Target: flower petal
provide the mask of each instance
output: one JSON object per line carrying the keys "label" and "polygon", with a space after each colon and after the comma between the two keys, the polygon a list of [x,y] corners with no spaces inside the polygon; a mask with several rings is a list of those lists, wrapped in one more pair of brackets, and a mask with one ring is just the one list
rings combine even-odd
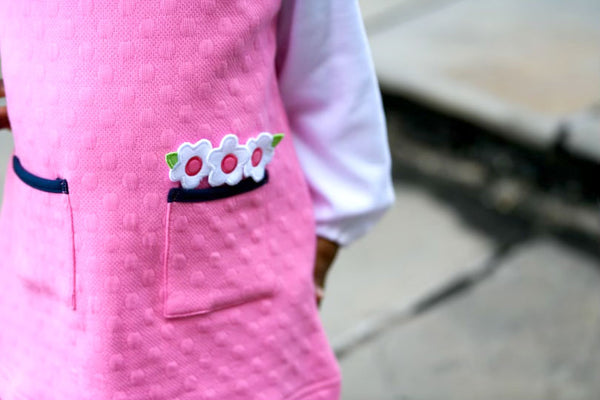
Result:
{"label": "flower petal", "polygon": [[242,178],[242,169],[240,165],[237,166],[231,173],[227,174],[226,182],[230,185],[234,185],[240,182]]}
{"label": "flower petal", "polygon": [[177,151],[179,161],[185,160],[184,163],[185,164],[189,158],[193,155],[194,151],[193,147],[192,147],[191,143],[187,142],[183,142],[179,147]]}
{"label": "flower petal", "polygon": [[170,171],[169,173],[169,177],[171,181],[176,182],[180,180],[185,174],[184,166],[183,164],[178,162],[174,166]]}
{"label": "flower petal", "polygon": [[251,152],[250,154],[249,150],[244,146],[238,146],[233,152],[233,154],[237,157],[238,161],[238,165],[243,165],[247,163],[249,161]]}
{"label": "flower petal", "polygon": [[249,175],[253,178],[253,180],[257,182],[261,181],[264,177],[265,173],[265,168],[260,166],[260,163],[258,167],[253,168]]}
{"label": "flower petal", "polygon": [[183,188],[186,189],[193,189],[197,188],[202,178],[203,177],[198,174],[197,175],[191,176],[186,175],[181,178],[181,183]]}
{"label": "flower petal", "polygon": [[201,139],[201,140],[197,142],[193,145],[191,146],[194,152],[194,154],[199,156],[203,158],[209,153],[212,148],[212,146],[211,142],[206,139]]}
{"label": "flower petal", "polygon": [[215,168],[210,171],[208,178],[208,181],[211,186],[217,186],[221,185],[225,182],[227,178],[226,174],[223,173],[220,168]]}
{"label": "flower petal", "polygon": [[233,152],[233,151],[238,145],[238,137],[232,134],[226,134],[228,135],[224,136],[221,142],[220,148],[227,154]]}
{"label": "flower petal", "polygon": [[271,147],[267,149],[263,149],[263,156],[260,163],[263,167],[267,165],[272,159],[274,155],[274,151],[272,147]]}
{"label": "flower petal", "polygon": [[266,132],[264,132],[260,134],[256,140],[258,145],[262,148],[264,148],[268,147],[272,148],[273,137],[270,133]]}

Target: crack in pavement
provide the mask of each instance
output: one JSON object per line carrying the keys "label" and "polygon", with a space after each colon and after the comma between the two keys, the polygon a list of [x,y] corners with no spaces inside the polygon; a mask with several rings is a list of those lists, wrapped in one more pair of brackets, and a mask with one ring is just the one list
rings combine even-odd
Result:
{"label": "crack in pavement", "polygon": [[356,349],[369,342],[389,329],[408,322],[453,298],[471,289],[476,285],[492,275],[500,266],[506,255],[513,247],[523,242],[525,240],[517,240],[498,245],[492,253],[465,272],[460,273],[433,289],[423,294],[420,299],[407,306],[389,308],[361,321],[353,327],[332,340],[332,346],[336,357],[340,360]]}

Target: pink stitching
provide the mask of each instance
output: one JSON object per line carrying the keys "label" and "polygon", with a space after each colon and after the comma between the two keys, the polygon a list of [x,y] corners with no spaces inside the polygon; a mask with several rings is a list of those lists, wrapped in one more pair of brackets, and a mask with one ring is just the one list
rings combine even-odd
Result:
{"label": "pink stitching", "polygon": [[70,200],[70,195],[67,195],[67,202],[69,211],[69,215],[71,223],[71,239],[72,253],[73,269],[73,273],[72,290],[73,288],[72,297],[72,306],[73,310],[76,310],[76,259],[75,242],[74,225],[73,212]]}
{"label": "pink stitching", "polygon": [[167,273],[168,265],[168,260],[170,237],[170,227],[171,223],[170,218],[172,203],[168,201],[167,206],[165,225],[165,244],[164,249],[163,272],[163,281],[164,283],[162,288],[163,290],[163,316],[167,318],[169,317],[167,310],[168,290],[167,292],[168,284],[168,271]]}

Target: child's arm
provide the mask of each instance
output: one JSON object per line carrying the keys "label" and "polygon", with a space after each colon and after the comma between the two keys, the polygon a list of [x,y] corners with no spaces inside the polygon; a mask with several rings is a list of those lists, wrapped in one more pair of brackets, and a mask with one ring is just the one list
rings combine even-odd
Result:
{"label": "child's arm", "polygon": [[[283,0],[279,24],[277,61],[282,98],[289,116],[294,142],[313,197],[318,236],[341,245],[346,245],[366,233],[392,204],[394,196],[391,174],[391,165],[383,107],[366,36],[357,1],[353,0]],[[319,247],[330,253],[316,259],[331,259],[332,247],[326,243]],[[323,282],[327,265],[321,273]]]}
{"label": "child's arm", "polygon": [[[11,128],[6,106],[1,106],[0,109],[0,129],[5,129],[5,128],[9,129]],[[5,89],[3,79],[0,79],[0,98],[5,97]]]}

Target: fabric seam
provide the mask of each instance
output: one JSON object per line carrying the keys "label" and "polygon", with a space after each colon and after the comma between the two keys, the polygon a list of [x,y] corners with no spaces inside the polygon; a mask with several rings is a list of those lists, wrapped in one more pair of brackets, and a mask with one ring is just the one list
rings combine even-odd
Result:
{"label": "fabric seam", "polygon": [[51,193],[67,194],[66,201],[67,213],[66,215],[68,220],[69,226],[68,230],[70,245],[72,273],[71,284],[71,307],[74,312],[77,306],[76,281],[76,275],[77,271],[76,264],[76,258],[74,224],[73,210],[71,203],[71,197],[69,194],[67,179],[57,178],[55,180],[43,178],[28,171],[23,167],[18,157],[13,152],[13,160],[12,164],[15,175],[25,184],[33,188],[44,192]]}
{"label": "fabric seam", "polygon": [[74,225],[73,209],[71,203],[71,196],[67,196],[67,200],[68,210],[70,222],[71,248],[72,258],[72,275],[73,273],[72,282],[72,308],[75,312],[76,308],[76,271],[77,273],[76,257]]}
{"label": "fabric seam", "polygon": [[170,223],[172,203],[168,202],[167,204],[165,234],[165,238],[163,268],[163,282],[164,286],[163,299],[163,315],[165,318],[169,318],[169,314],[167,311],[168,295],[167,291],[168,285],[168,266],[169,268],[168,260],[170,248],[170,230],[171,221]]}

